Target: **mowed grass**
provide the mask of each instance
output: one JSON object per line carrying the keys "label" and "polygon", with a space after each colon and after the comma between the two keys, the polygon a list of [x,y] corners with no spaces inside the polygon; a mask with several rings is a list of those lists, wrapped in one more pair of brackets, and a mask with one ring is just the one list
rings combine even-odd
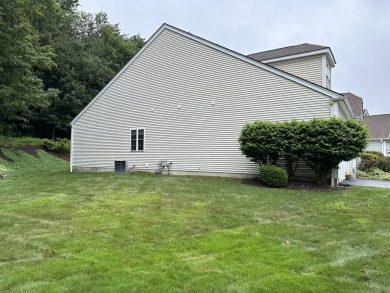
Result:
{"label": "mowed grass", "polygon": [[68,163],[40,151],[37,159],[21,152],[14,153],[3,151],[16,162],[0,162],[13,171],[7,180],[0,180],[0,291],[23,292],[390,292],[390,190],[356,187],[334,192],[320,192],[262,188],[243,184],[237,179],[188,176],[167,176],[139,173],[122,174],[104,173],[68,173]]}

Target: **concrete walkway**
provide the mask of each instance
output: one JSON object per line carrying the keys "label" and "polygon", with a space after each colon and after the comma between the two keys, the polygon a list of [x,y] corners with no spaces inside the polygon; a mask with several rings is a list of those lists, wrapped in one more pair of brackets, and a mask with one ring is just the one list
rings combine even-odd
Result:
{"label": "concrete walkway", "polygon": [[362,179],[358,178],[354,180],[344,180],[339,183],[340,185],[349,186],[364,186],[375,187],[386,188],[390,188],[390,180],[380,180]]}

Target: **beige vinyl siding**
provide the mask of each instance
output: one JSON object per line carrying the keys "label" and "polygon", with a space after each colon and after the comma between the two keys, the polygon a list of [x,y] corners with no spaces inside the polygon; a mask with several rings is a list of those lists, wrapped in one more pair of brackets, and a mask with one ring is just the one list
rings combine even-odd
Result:
{"label": "beige vinyl siding", "polygon": [[[73,168],[97,168],[97,170],[114,170],[114,160],[127,160],[130,166],[136,165],[136,169],[154,170],[159,159],[166,159],[173,162],[172,171],[210,172],[240,174],[257,174],[258,166],[247,159],[241,154],[237,140],[244,123],[262,119],[272,120],[309,119],[313,117],[330,117],[329,97],[272,73],[185,37],[166,28],[73,124]],[[141,152],[130,152],[130,128],[145,128],[145,150]]]}
{"label": "beige vinyl siding", "polygon": [[322,55],[314,55],[316,56],[311,56],[294,59],[290,60],[267,63],[272,66],[292,74],[302,78],[319,85],[323,87],[323,70]]}
{"label": "beige vinyl siding", "polygon": [[338,103],[338,117],[345,119],[348,119],[348,117],[342,109]]}

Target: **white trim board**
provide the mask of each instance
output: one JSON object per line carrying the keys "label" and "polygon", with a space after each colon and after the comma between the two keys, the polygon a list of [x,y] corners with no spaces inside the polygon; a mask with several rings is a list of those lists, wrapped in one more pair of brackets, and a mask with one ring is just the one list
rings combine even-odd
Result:
{"label": "white trim board", "polygon": [[266,63],[270,63],[275,62],[282,61],[299,58],[317,55],[321,54],[325,54],[327,57],[332,68],[335,67],[336,62],[333,57],[329,48],[324,48],[326,49],[323,49],[307,52],[291,55],[275,58],[263,60],[260,62]]}

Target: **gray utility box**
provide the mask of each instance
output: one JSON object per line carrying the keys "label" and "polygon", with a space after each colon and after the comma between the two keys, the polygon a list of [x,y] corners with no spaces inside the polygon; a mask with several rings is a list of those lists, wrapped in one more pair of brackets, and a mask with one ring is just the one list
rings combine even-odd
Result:
{"label": "gray utility box", "polygon": [[126,173],[127,167],[127,162],[125,161],[115,161],[115,173]]}

